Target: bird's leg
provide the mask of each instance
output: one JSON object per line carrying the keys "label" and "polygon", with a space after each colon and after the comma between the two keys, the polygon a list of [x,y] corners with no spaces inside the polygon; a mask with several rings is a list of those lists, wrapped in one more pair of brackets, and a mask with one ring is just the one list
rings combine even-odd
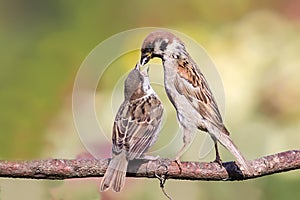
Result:
{"label": "bird's leg", "polygon": [[185,151],[186,147],[186,146],[185,142],[184,144],[180,150],[177,154],[175,160],[175,161],[177,164],[181,173],[182,170],[182,166],[181,168],[182,164],[180,160],[180,158]]}
{"label": "bird's leg", "polygon": [[181,164],[182,166],[180,159],[180,158],[185,151],[186,147],[186,146],[185,142],[184,144],[181,148],[179,152],[178,152],[176,156],[175,161],[178,165],[181,170]]}
{"label": "bird's leg", "polygon": [[222,168],[222,161],[220,157],[220,155],[218,149],[217,141],[215,140],[214,139],[215,149],[216,157],[214,162],[218,163]]}
{"label": "bird's leg", "polygon": [[192,133],[189,131],[183,128],[182,127],[183,133],[183,145],[179,151],[176,156],[175,161],[178,165],[180,169],[181,172],[181,168],[182,164],[180,160],[180,158],[186,150],[190,143],[191,143]]}

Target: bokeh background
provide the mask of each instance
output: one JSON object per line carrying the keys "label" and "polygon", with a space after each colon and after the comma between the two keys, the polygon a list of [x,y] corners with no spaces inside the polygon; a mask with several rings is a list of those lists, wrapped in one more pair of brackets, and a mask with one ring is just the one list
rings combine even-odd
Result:
{"label": "bokeh background", "polygon": [[[89,156],[79,138],[74,125],[72,115],[72,90],[77,71],[85,58],[94,47],[114,34],[133,28],[151,26],[175,29],[190,36],[203,46],[214,61],[222,79],[226,96],[226,111],[224,115],[225,121],[234,139],[247,158],[252,159],[261,156],[291,149],[299,149],[300,142],[300,61],[299,57],[300,47],[300,2],[296,0],[262,0],[198,1],[194,0],[184,1],[177,0],[171,1],[89,1],[91,2],[57,1],[17,0],[7,1],[1,0],[0,6],[0,159],[14,160],[19,159],[66,158],[85,157]],[[136,179],[128,179],[124,190],[118,194],[108,192],[100,194],[97,190],[101,179],[49,181],[0,179],[0,199],[121,199],[165,199],[159,187],[158,180]],[[295,171],[242,182],[200,182],[167,180],[166,190],[175,199],[252,199],[299,199],[300,173]],[[131,60],[117,60],[99,84],[97,91],[97,108],[101,108],[101,103],[107,100],[115,82],[131,68],[137,57],[131,54]],[[109,156],[110,141],[99,141],[99,147]],[[198,156],[192,157],[198,150],[194,145],[184,158],[197,161]],[[233,159],[229,153],[222,149],[223,160]],[[213,151],[203,161],[213,160]],[[107,122],[109,128],[113,118],[109,117]],[[168,142],[167,137],[163,137],[160,143]]]}

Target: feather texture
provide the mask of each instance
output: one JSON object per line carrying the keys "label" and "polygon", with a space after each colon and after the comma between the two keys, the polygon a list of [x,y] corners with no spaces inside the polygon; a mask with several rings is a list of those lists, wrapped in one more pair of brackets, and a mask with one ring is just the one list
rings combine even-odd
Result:
{"label": "feather texture", "polygon": [[[118,193],[122,189],[125,183],[125,179],[128,163],[128,161],[141,157],[155,142],[158,136],[163,112],[163,107],[159,99],[150,85],[147,74],[140,72],[138,74],[135,68],[128,76],[125,82],[125,99],[119,109],[114,122],[112,138],[112,155],[113,155],[108,168],[102,180],[100,187],[100,191],[105,191],[111,188]],[[129,92],[132,95],[128,95]]]}
{"label": "feather texture", "polygon": [[234,155],[239,163],[242,165],[246,173],[253,173],[253,170],[236,146],[230,138],[229,133],[224,124],[215,99],[212,92],[209,87],[208,83],[204,76],[185,48],[184,43],[172,33],[165,31],[157,31],[149,34],[145,39],[142,46],[140,63],[145,64],[154,57],[161,58],[164,68],[164,82],[167,95],[174,106],[176,108],[178,121],[183,131],[183,139],[184,145],[177,154],[176,159],[179,160],[179,159],[191,142],[191,136],[196,128],[208,132],[213,140],[214,140],[216,152],[216,161],[221,164],[221,160],[218,151],[217,140]]}

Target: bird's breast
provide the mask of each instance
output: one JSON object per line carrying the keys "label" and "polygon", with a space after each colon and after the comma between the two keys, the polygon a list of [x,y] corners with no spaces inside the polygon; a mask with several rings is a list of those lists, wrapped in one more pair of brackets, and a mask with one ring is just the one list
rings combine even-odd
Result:
{"label": "bird's breast", "polygon": [[183,126],[195,127],[201,122],[203,118],[193,107],[186,97],[178,92],[175,86],[175,81],[177,74],[177,72],[176,63],[166,61],[165,63],[164,61],[164,79],[165,89],[168,97],[172,103],[175,108],[177,113],[178,119]]}

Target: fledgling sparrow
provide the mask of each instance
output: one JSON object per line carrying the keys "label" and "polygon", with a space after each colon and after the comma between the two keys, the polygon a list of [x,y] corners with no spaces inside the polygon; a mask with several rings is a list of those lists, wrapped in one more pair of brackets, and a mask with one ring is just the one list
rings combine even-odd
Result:
{"label": "fledgling sparrow", "polygon": [[187,51],[183,42],[172,33],[164,31],[156,31],[149,34],[145,39],[142,45],[140,65],[146,64],[152,58],[157,57],[161,59],[164,67],[164,83],[166,92],[177,112],[177,118],[183,133],[183,140],[184,144],[176,156],[176,161],[180,164],[180,158],[190,143],[192,135],[195,131],[197,129],[208,132],[215,143],[216,157],[215,161],[221,164],[221,159],[218,151],[217,140],[233,154],[244,169],[245,173],[252,174],[253,170],[244,157],[235,145],[229,136],[229,132],[224,125],[215,99],[204,76]]}
{"label": "fledgling sparrow", "polygon": [[118,192],[124,187],[128,161],[138,158],[142,158],[144,153],[154,144],[158,136],[163,113],[163,107],[160,100],[150,85],[148,74],[148,68],[147,68],[140,72],[139,62],[134,69],[129,74],[125,81],[124,95],[125,99],[121,105],[116,116],[113,127],[112,142],[112,158],[102,180],[100,187],[100,191],[105,191],[111,188],[116,192]]}

